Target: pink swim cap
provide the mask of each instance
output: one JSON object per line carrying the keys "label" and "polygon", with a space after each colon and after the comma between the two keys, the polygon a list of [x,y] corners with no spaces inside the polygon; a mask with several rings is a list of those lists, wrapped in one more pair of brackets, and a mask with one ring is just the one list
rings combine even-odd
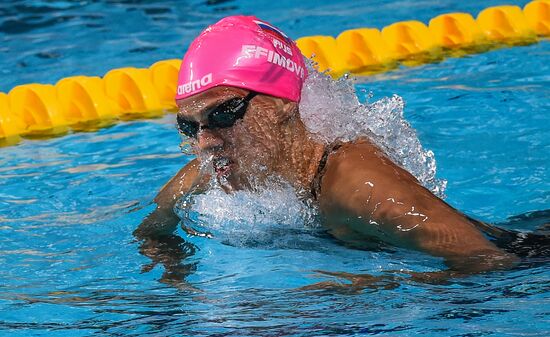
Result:
{"label": "pink swim cap", "polygon": [[192,43],[183,59],[179,73],[176,100],[189,97],[213,87],[223,85],[237,87],[299,102],[303,83],[307,75],[307,71],[302,54],[294,42],[277,28],[252,16],[231,16],[223,19],[203,31]]}

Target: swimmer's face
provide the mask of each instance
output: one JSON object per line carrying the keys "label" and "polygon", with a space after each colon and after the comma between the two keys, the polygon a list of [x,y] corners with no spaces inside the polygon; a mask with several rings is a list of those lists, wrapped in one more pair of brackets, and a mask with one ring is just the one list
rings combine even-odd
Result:
{"label": "swimmer's face", "polygon": [[[195,136],[196,148],[199,158],[205,159],[212,158],[212,166],[222,187],[229,189],[241,189],[262,181],[273,172],[280,162],[285,141],[290,141],[285,135],[284,122],[289,118],[289,112],[296,109],[295,103],[263,94],[258,94],[250,99],[250,91],[243,89],[231,87],[215,87],[197,95],[178,101],[178,120],[184,127],[194,124],[199,126]],[[221,106],[227,106],[227,102],[235,99],[240,100],[248,96],[249,100],[242,118],[237,120],[232,126],[224,127],[212,126],[212,117],[208,117]]]}

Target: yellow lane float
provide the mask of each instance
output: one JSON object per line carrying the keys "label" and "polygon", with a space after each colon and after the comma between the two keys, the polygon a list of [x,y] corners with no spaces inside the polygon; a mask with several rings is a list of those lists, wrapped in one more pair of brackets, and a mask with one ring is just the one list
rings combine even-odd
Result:
{"label": "yellow lane float", "polygon": [[550,36],[550,0],[538,0],[529,3],[525,6],[524,11],[527,21],[533,31],[540,36]]}
{"label": "yellow lane float", "polygon": [[435,43],[446,48],[467,47],[477,44],[482,44],[486,42],[485,36],[477,24],[474,18],[469,13],[452,13],[440,15],[430,20],[429,25],[429,29],[434,39]]}
{"label": "yellow lane float", "polygon": [[489,40],[499,42],[514,44],[528,44],[536,42],[536,34],[531,28],[521,8],[517,6],[498,6],[485,9],[480,12],[476,20],[477,24]]}
{"label": "yellow lane float", "polygon": [[346,30],[337,36],[336,41],[343,61],[347,70],[355,74],[362,75],[367,75],[373,72],[390,69],[396,66],[396,56],[388,47],[379,30],[374,28],[361,28],[357,29]]}
{"label": "yellow lane float", "polygon": [[69,123],[85,122],[100,119],[114,118],[118,113],[117,107],[106,95],[102,79],[98,77],[75,76],[60,80],[55,86],[57,91],[57,96],[62,114]]}
{"label": "yellow lane float", "polygon": [[179,69],[182,61],[179,59],[173,59],[171,60],[165,60],[157,62],[150,67],[152,77],[152,81],[162,105],[165,107],[175,108],[176,106],[174,98],[175,94],[175,83],[177,83]]}
{"label": "yellow lane float", "polygon": [[24,126],[22,121],[14,114],[10,110],[9,99],[8,95],[4,93],[0,93],[0,138],[5,138],[15,136],[20,134],[24,130]]}
{"label": "yellow lane float", "polygon": [[158,94],[153,83],[150,71],[149,69],[141,69],[129,67],[109,71],[103,78],[106,93],[109,98],[113,100],[119,110],[124,113],[139,113],[159,111],[166,107],[162,105]]}
{"label": "yellow lane float", "polygon": [[311,36],[297,39],[296,42],[303,54],[307,57],[312,59],[317,65],[320,72],[328,71],[335,76],[340,76],[347,71],[346,67],[342,60],[341,54],[335,38],[331,36]]}
{"label": "yellow lane float", "polygon": [[421,21],[412,21],[398,22],[385,27],[381,30],[382,38],[386,43],[391,51],[399,61],[406,65],[415,65],[434,61],[441,58],[441,46],[437,45],[434,38],[426,25]]}
{"label": "yellow lane float", "polygon": [[57,97],[55,86],[47,84],[29,84],[15,87],[8,94],[11,113],[14,119],[22,121],[23,125],[22,133],[51,134],[59,134],[67,131],[68,122],[62,114]]}

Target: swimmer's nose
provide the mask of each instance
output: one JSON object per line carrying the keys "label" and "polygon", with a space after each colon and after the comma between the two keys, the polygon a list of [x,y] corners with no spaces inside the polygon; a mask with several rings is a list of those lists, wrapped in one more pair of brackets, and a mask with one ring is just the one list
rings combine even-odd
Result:
{"label": "swimmer's nose", "polygon": [[207,128],[201,128],[197,134],[197,138],[198,146],[201,151],[215,151],[223,149],[224,144],[223,140],[217,135],[215,131]]}

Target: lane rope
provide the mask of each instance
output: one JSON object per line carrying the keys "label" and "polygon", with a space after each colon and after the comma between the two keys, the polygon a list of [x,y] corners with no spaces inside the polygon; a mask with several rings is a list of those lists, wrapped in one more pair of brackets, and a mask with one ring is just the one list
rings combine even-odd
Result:
{"label": "lane rope", "polygon": [[[517,6],[497,6],[484,9],[475,18],[467,13],[449,13],[432,18],[427,25],[419,21],[406,21],[394,23],[379,30],[375,28],[359,28],[344,31],[337,36],[307,36],[296,40],[298,46],[304,54],[316,62],[319,70],[336,77],[349,73],[359,76],[365,76],[394,69],[400,65],[413,66],[440,61],[447,57],[459,57],[467,54],[478,53],[501,47],[532,44],[550,36],[550,0],[536,0],[529,3],[522,9]],[[4,145],[17,144],[22,136],[47,137],[65,134],[70,130],[77,131],[94,130],[105,125],[111,125],[119,120],[158,116],[176,108],[174,100],[177,79],[181,59],[161,60],[146,68],[129,67],[111,70],[102,77],[76,76],[62,79],[55,84],[28,84],[16,86],[8,94],[0,92],[0,139]]]}

